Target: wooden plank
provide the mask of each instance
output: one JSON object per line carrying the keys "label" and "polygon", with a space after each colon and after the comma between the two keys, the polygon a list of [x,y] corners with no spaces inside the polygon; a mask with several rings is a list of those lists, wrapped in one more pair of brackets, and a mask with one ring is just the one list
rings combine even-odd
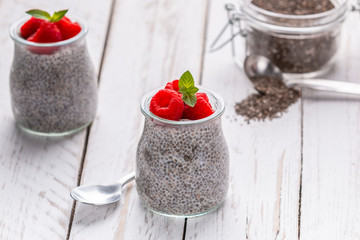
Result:
{"label": "wooden plank", "polygon": [[[302,192],[301,211],[301,226],[300,239],[360,239],[360,158],[359,154],[360,134],[359,121],[360,117],[359,98],[351,99],[333,95],[331,98],[311,92],[305,92],[304,98],[304,132]],[[352,15],[345,25],[342,42],[342,48],[339,58],[338,67],[335,72],[329,74],[328,78],[344,81],[360,82],[359,75],[360,63],[358,54],[360,49],[359,43],[360,35],[359,30],[360,26],[358,13]]]}
{"label": "wooden plank", "polygon": [[87,1],[83,0],[75,1],[68,0],[57,2],[41,0],[33,1],[18,0],[20,1],[2,0],[0,4],[0,38],[1,42],[0,49],[2,56],[0,60],[0,78],[4,81],[0,91],[0,143],[1,147],[0,154],[0,239],[65,239],[67,235],[70,216],[73,202],[69,195],[70,189],[76,186],[85,138],[85,131],[70,137],[56,139],[33,137],[22,133],[15,126],[11,108],[8,81],[13,52],[13,43],[9,36],[10,25],[24,15],[26,10],[33,8],[41,8],[49,11],[70,8],[70,12],[83,18],[88,22],[90,29],[88,37],[89,49],[97,70],[99,68],[107,25],[107,19],[111,1],[107,0],[98,5],[96,0]]}
{"label": "wooden plank", "polygon": [[[242,72],[233,64],[230,45],[214,53],[206,53],[202,83],[206,88],[215,90],[223,97],[226,104],[226,110],[223,117],[223,124],[224,134],[228,142],[230,154],[230,186],[228,195],[224,205],[217,211],[203,217],[187,220],[187,226],[186,239],[297,239],[298,231],[298,216],[299,186],[301,167],[301,102],[299,101],[288,109],[290,110],[280,118],[271,121],[246,123],[243,118],[236,115],[234,108],[235,103],[245,99],[249,94],[254,92],[252,85]],[[224,4],[228,3],[221,0],[212,0],[210,6],[211,6],[208,26],[207,47],[214,39],[227,20]],[[240,55],[244,48],[243,44],[237,51]],[[227,35],[223,40],[231,36]]]}
{"label": "wooden plank", "polygon": [[[134,0],[116,2],[103,71],[101,76],[99,117],[91,129],[86,159],[83,173],[82,184],[111,183],[133,170],[135,166],[135,154],[144,118],[140,112],[139,105],[142,96],[152,89],[181,76],[183,72],[189,69],[199,80],[201,63],[205,17],[206,1],[196,1],[188,0],[184,1],[156,0],[148,1]],[[71,239],[178,239],[182,238],[184,219],[171,219],[152,214],[141,206],[134,185],[125,188],[124,198],[119,204],[102,207],[96,207],[77,204],[71,234]]]}

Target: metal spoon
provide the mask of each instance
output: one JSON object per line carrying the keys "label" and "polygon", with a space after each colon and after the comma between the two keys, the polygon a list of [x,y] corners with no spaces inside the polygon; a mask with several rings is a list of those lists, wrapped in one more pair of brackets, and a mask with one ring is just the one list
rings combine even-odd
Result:
{"label": "metal spoon", "polygon": [[281,80],[289,87],[297,86],[314,90],[341,93],[360,95],[360,84],[356,83],[330,80],[320,79],[284,79],[283,74],[280,69],[276,66],[267,58],[263,56],[259,55],[251,54],[246,57],[244,64],[244,69],[247,76],[251,79],[255,77],[262,76],[268,76],[277,78]]}
{"label": "metal spoon", "polygon": [[135,172],[132,172],[124,177],[118,182],[114,184],[110,185],[88,185],[80,186],[75,188],[70,192],[70,196],[75,200],[86,204],[99,205],[104,205],[116,202],[120,200],[122,195],[121,191],[123,186],[135,179]]}

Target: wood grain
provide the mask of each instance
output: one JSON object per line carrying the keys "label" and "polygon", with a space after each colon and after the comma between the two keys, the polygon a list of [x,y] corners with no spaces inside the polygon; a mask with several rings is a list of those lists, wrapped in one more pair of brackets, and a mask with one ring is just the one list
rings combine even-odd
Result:
{"label": "wood grain", "polygon": [[9,29],[11,24],[18,19],[25,16],[24,12],[31,8],[41,8],[49,11],[70,8],[70,12],[84,18],[90,26],[89,38],[90,53],[97,69],[99,69],[107,23],[107,17],[110,7],[110,1],[102,1],[101,5],[97,6],[96,1],[87,1],[83,0],[75,1],[52,1],[38,0],[29,2],[24,0],[15,1],[9,0],[1,0],[0,5],[0,39],[1,43],[0,48],[2,55],[0,59],[0,79],[2,79],[2,86],[0,90],[0,143],[1,147],[0,154],[0,239],[65,239],[67,234],[69,221],[73,202],[69,195],[69,190],[77,184],[78,173],[85,139],[85,131],[71,137],[52,139],[29,136],[19,131],[15,126],[10,104],[9,75],[13,52],[13,43],[9,36]]}
{"label": "wood grain", "polygon": [[[202,83],[205,87],[216,91],[224,98],[226,105],[226,110],[222,118],[224,133],[228,143],[230,152],[230,186],[228,195],[224,205],[217,211],[203,217],[188,220],[187,225],[186,239],[297,239],[298,229],[298,211],[301,164],[301,105],[299,101],[288,110],[281,118],[270,121],[246,123],[243,118],[236,115],[234,109],[235,103],[245,99],[249,94],[254,92],[252,85],[241,70],[236,67],[232,59],[230,44],[216,53],[206,53]],[[207,47],[213,41],[220,30],[226,22],[227,18],[224,6],[226,2],[219,0],[212,0],[208,26]],[[245,45],[237,45],[237,54],[241,55]],[[229,33],[223,37],[223,41],[230,37]]]}
{"label": "wood grain", "polygon": [[[339,95],[326,96],[311,92],[304,92],[304,130],[302,200],[301,205],[301,226],[300,239],[350,239],[360,239],[360,157],[359,153],[360,141],[360,111],[359,98],[350,98]],[[328,78],[343,81],[360,82],[359,76],[360,62],[359,52],[360,48],[359,44],[360,32],[359,13],[354,13],[346,22],[341,42],[342,46],[336,71],[328,75]]]}
{"label": "wood grain", "polygon": [[[117,1],[114,11],[114,16],[110,34],[100,83],[100,101],[99,116],[96,120],[91,130],[82,179],[82,184],[105,183],[111,183],[117,180],[134,169],[136,148],[141,132],[143,121],[139,105],[142,96],[152,89],[163,85],[167,82],[180,77],[183,72],[190,70],[196,79],[199,80],[202,54],[206,7],[206,1],[173,1],[157,0],[145,1],[135,0],[133,1]],[[134,186],[124,188],[124,198],[116,205],[100,207],[77,205],[70,239],[181,239],[183,232],[184,220],[167,218],[152,214],[141,206]]]}

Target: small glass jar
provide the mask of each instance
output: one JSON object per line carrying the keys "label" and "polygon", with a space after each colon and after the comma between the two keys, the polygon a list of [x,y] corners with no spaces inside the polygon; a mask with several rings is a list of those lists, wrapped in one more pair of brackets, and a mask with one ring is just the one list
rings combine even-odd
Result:
{"label": "small glass jar", "polygon": [[251,3],[251,1],[245,1],[241,9],[244,16],[246,38],[247,54],[257,54],[265,56],[268,58],[285,73],[290,74],[294,77],[313,77],[321,75],[327,72],[332,68],[339,45],[340,36],[342,24],[349,9],[348,0],[335,0],[333,9],[321,13],[305,15],[290,15],[271,12],[263,9]]}
{"label": "small glass jar", "polygon": [[195,217],[213,211],[218,208],[225,199],[229,183],[229,159],[228,148],[222,131],[221,118],[224,111],[224,102],[218,95],[200,87],[200,91],[206,93],[215,111],[211,116],[198,120],[171,121],[156,116],[149,111],[150,100],[157,91],[152,92],[144,96],[141,103],[141,110],[145,117],[145,123],[141,139],[138,144],[136,160],[136,184],[138,195],[145,206],[150,210],[161,215],[183,217]]}
{"label": "small glass jar", "polygon": [[80,24],[81,28],[81,32],[71,39],[53,43],[37,43],[28,41],[22,38],[19,33],[19,29],[27,19],[24,18],[13,24],[10,30],[10,35],[15,44],[13,61],[10,74],[10,86],[12,105],[12,109],[18,126],[25,131],[36,135],[55,136],[59,136],[71,134],[80,130],[88,126],[93,120],[95,116],[97,105],[97,80],[93,64],[88,53],[85,39],[88,29],[86,24],[81,19],[71,18]]}

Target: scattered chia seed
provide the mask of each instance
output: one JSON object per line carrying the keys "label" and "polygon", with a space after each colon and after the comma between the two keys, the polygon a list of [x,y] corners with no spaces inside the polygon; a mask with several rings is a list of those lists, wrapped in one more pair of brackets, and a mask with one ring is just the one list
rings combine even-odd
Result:
{"label": "scattered chia seed", "polygon": [[280,80],[275,78],[269,77],[259,77],[251,79],[255,88],[262,93],[252,94],[246,99],[239,103],[235,104],[235,109],[236,113],[245,117],[245,119],[248,123],[252,120],[260,120],[271,119],[279,117],[285,112],[290,105],[294,103],[299,99],[300,95],[299,91],[292,88],[287,88],[285,84]]}
{"label": "scattered chia seed", "polygon": [[15,44],[15,50],[13,63],[10,75],[10,86],[12,101],[12,106],[16,121],[21,126],[36,132],[43,133],[65,133],[83,127],[92,122],[95,115],[97,103],[97,82],[93,66],[87,51],[85,40],[65,46],[50,54],[38,54],[24,45]]}
{"label": "scattered chia seed", "polygon": [[[311,34],[283,34],[266,31],[252,27],[248,28],[247,45],[249,52],[265,56],[271,60],[276,65],[285,73],[295,73],[297,74],[315,72],[320,70],[328,63],[330,63],[337,50],[340,30],[340,25],[339,25],[325,31]],[[253,0],[251,3],[261,8],[272,12],[293,15],[305,15],[319,13],[328,11],[334,8],[333,3],[329,0]],[[296,28],[303,27],[304,21],[293,19],[291,21],[285,18],[281,19],[272,20],[277,21],[274,25],[284,26]]]}
{"label": "scattered chia seed", "polygon": [[139,196],[142,200],[145,206],[154,211],[168,215],[187,216],[195,215],[208,212],[218,207],[225,199],[228,188],[229,180],[229,156],[227,146],[222,131],[220,118],[203,123],[199,125],[171,126],[162,125],[146,118],[144,130],[137,149],[136,174],[136,185]]}

